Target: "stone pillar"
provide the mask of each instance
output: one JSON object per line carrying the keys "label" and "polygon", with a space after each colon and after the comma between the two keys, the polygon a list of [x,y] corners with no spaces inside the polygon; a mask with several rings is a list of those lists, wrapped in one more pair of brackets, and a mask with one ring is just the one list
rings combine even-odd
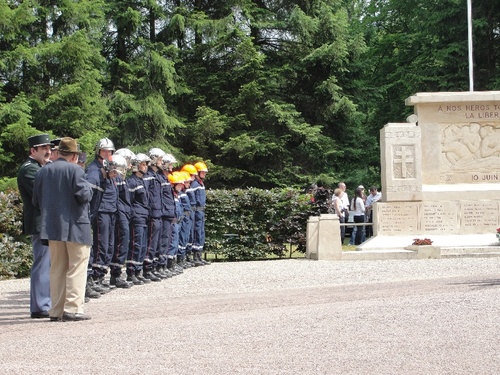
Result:
{"label": "stone pillar", "polygon": [[342,256],[342,248],[340,236],[340,224],[338,216],[334,214],[324,214],[319,217],[318,232],[317,260],[341,260]]}
{"label": "stone pillar", "polygon": [[306,238],[306,258],[311,259],[318,260],[318,240],[319,220],[319,216],[310,216],[307,223]]}
{"label": "stone pillar", "polygon": [[383,201],[418,201],[422,200],[422,171],[421,128],[414,123],[389,123],[382,128],[380,132],[381,144],[381,166]]}

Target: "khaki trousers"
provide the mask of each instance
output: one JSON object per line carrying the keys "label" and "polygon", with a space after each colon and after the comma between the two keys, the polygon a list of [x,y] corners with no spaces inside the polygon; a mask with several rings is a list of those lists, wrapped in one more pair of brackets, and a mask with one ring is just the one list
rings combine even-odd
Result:
{"label": "khaki trousers", "polygon": [[62,317],[64,312],[73,313],[83,313],[87,273],[87,268],[90,251],[90,246],[73,242],[53,241],[49,241],[50,259],[51,263],[50,272],[50,292],[52,303],[52,307],[48,314],[52,317]]}

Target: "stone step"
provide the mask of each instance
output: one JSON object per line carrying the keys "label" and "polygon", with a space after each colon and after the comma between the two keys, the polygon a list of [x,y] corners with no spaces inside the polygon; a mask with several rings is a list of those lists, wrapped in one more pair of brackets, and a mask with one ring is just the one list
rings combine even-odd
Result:
{"label": "stone step", "polygon": [[473,252],[469,253],[461,252],[456,253],[448,252],[450,253],[442,254],[441,257],[444,258],[491,258],[500,257],[500,252]]}
{"label": "stone step", "polygon": [[406,259],[417,259],[417,254],[415,251],[400,249],[389,249],[391,250],[386,250],[346,251],[342,251],[342,260],[373,260]]}

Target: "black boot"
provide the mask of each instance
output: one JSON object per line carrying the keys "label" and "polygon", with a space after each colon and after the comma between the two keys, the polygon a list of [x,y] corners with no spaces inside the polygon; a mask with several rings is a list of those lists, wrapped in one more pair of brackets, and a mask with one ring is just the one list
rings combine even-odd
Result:
{"label": "black boot", "polygon": [[190,251],[188,252],[186,252],[185,260],[187,265],[190,267],[195,267],[194,260],[193,262],[192,252]]}
{"label": "black boot", "polygon": [[200,252],[198,251],[194,251],[193,249],[193,262],[195,267],[204,266],[204,264],[201,260],[200,255],[199,256]]}
{"label": "black boot", "polygon": [[170,277],[166,272],[165,274],[163,267],[161,266],[157,266],[156,268],[156,272],[154,274],[158,277],[165,279]]}
{"label": "black boot", "polygon": [[177,258],[176,256],[174,259],[173,257],[173,265],[174,269],[179,273],[177,274],[182,274],[184,270],[178,263]]}
{"label": "black boot", "polygon": [[175,263],[173,258],[168,258],[167,261],[167,268],[172,275],[175,276],[179,274],[179,273],[175,268]]}
{"label": "black boot", "polygon": [[144,277],[142,271],[138,270],[140,271],[136,271],[135,274],[136,278],[141,281],[145,284],[151,283],[151,280],[148,279]]}
{"label": "black boot", "polygon": [[133,285],[144,285],[144,282],[140,280],[136,277],[134,272],[127,272],[127,281],[133,283]]}
{"label": "black boot", "polygon": [[113,285],[117,287],[118,288],[128,289],[128,288],[132,287],[133,283],[127,281],[123,279],[119,276],[111,276],[110,279],[110,285]]}
{"label": "black boot", "polygon": [[101,295],[102,294],[96,291],[92,288],[93,286],[92,278],[89,277],[87,280],[85,293],[85,297],[92,298],[100,298]]}
{"label": "black boot", "polygon": [[177,258],[177,264],[184,269],[190,268],[192,266],[187,264],[189,263],[186,262],[186,256],[184,255],[178,255]]}
{"label": "black boot", "polygon": [[202,253],[201,251],[198,252],[198,256],[199,262],[200,260],[203,264],[204,265],[210,265],[211,263],[207,261],[203,258]]}
{"label": "black boot", "polygon": [[148,270],[143,273],[145,279],[147,279],[153,282],[160,282],[162,279],[154,274],[152,271]]}

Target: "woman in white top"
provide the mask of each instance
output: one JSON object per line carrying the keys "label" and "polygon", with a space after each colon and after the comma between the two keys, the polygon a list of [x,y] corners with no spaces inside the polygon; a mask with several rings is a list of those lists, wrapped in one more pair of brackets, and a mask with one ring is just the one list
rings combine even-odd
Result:
{"label": "woman in white top", "polygon": [[[351,204],[351,208],[354,212],[353,218],[355,223],[365,223],[365,207],[363,199],[363,190],[360,188],[356,188],[355,196],[352,200]],[[364,226],[359,226],[357,229],[355,239],[355,245],[361,244],[364,232]]]}

